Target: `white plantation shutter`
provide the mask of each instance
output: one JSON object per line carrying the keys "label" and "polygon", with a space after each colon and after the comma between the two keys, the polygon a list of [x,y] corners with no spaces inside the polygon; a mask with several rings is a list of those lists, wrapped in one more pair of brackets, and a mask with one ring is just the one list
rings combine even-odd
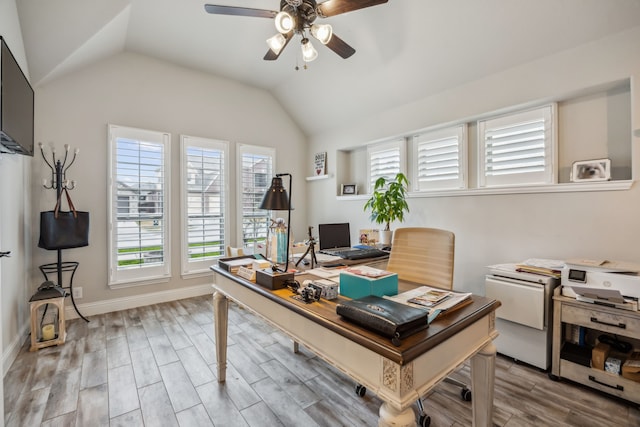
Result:
{"label": "white plantation shutter", "polygon": [[369,186],[368,193],[372,192],[377,179],[383,177],[390,179],[395,178],[396,174],[404,171],[405,145],[404,139],[400,139],[389,142],[367,146],[368,166],[368,184]]}
{"label": "white plantation shutter", "polygon": [[466,125],[462,125],[451,128],[428,132],[414,136],[413,142],[414,150],[414,169],[416,173],[414,184],[417,191],[424,191],[436,189],[443,189],[464,188],[466,184],[464,169],[466,162]]}
{"label": "white plantation shutter", "polygon": [[169,159],[167,155],[169,151],[170,135],[166,133],[109,125],[110,154],[110,232],[110,285],[120,285],[127,282],[163,279],[169,277],[170,263],[169,224],[167,220],[169,201]]}
{"label": "white plantation shutter", "polygon": [[227,197],[227,181],[228,147],[227,142],[182,135],[181,139],[182,171],[181,183],[182,191],[182,270],[183,274],[198,272],[209,272],[211,260],[224,255],[228,232]]}
{"label": "white plantation shutter", "polygon": [[539,109],[479,122],[479,140],[482,144],[480,151],[481,166],[480,185],[487,186],[517,184],[545,184],[557,182],[556,173],[556,140],[555,109],[553,104]]}
{"label": "white plantation shutter", "polygon": [[271,223],[271,212],[258,208],[266,191],[270,187],[272,178],[274,176],[275,150],[270,148],[245,145],[241,145],[238,149],[239,154],[238,159],[239,164],[238,169],[239,176],[238,181],[241,185],[239,213],[241,228],[238,240],[244,247],[252,247],[255,242],[262,242],[266,240],[268,228]]}

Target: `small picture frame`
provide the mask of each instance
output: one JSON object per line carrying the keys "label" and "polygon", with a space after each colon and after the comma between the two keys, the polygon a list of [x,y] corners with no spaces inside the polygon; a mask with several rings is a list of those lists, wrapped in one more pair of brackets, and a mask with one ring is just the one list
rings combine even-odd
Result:
{"label": "small picture frame", "polygon": [[357,185],[355,184],[342,184],[341,189],[341,195],[345,196],[348,195],[356,195],[357,193]]}
{"label": "small picture frame", "polygon": [[572,164],[571,181],[574,182],[597,181],[606,181],[611,180],[610,159],[595,159],[593,160],[577,161]]}

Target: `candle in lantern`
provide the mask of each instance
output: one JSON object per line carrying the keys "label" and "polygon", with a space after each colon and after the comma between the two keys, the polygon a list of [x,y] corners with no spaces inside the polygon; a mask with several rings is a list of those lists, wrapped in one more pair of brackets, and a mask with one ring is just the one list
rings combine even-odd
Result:
{"label": "candle in lantern", "polygon": [[42,340],[45,341],[51,340],[54,338],[55,334],[55,329],[53,324],[47,324],[42,327]]}

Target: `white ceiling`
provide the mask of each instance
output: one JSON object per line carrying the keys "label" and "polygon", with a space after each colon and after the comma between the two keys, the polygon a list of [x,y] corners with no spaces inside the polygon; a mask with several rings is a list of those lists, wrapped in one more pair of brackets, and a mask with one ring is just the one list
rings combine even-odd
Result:
{"label": "white ceiling", "polygon": [[388,3],[320,20],[332,24],[335,34],[356,49],[356,54],[345,60],[317,42],[318,58],[305,70],[295,70],[296,65],[302,66],[298,36],[292,40],[276,62],[262,59],[267,50],[265,40],[275,33],[272,19],[214,15],[205,12],[204,3],[279,10],[280,0],[57,0],[47,2],[17,1],[30,76],[34,85],[44,83],[84,65],[124,51],[135,52],[235,80],[271,91],[307,135],[346,124],[350,120],[376,116],[376,112],[393,108],[505,69],[637,26],[640,22],[640,0],[392,0]]}

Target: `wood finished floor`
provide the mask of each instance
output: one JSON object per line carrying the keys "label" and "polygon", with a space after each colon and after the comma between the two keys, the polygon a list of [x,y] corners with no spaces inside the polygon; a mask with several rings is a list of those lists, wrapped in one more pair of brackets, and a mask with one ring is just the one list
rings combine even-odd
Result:
{"label": "wood finished floor", "polygon": [[[302,347],[294,355],[290,339],[233,303],[230,310],[227,382],[217,384],[211,297],[198,297],[90,317],[90,324],[78,318],[67,322],[67,339],[64,345],[29,352],[26,342],[4,380],[5,426],[260,426],[376,426],[380,399],[369,393],[362,399],[355,395],[353,381]],[[507,427],[530,426],[640,426],[640,412],[637,408],[580,386],[548,379],[546,373],[498,356],[496,374],[494,425]],[[471,426],[471,404],[460,399],[458,387],[443,382],[423,401],[434,426]],[[469,384],[469,367],[465,364],[454,376]]]}

